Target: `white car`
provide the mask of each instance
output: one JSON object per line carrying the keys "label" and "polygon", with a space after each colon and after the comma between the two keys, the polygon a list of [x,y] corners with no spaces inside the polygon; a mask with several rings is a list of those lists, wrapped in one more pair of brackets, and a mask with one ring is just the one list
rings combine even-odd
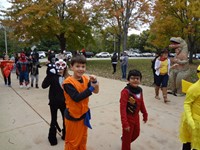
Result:
{"label": "white car", "polygon": [[97,53],[96,56],[98,58],[106,58],[110,57],[110,53],[106,52],[99,52],[101,53]]}
{"label": "white car", "polygon": [[72,53],[69,51],[63,51],[63,54],[59,53],[60,54],[55,54],[55,58],[60,59],[66,59],[68,61],[69,59],[70,61],[72,57]]}
{"label": "white car", "polygon": [[72,53],[69,51],[64,51],[64,53],[68,60],[70,60],[72,57]]}
{"label": "white car", "polygon": [[196,55],[196,59],[200,59],[200,53],[197,53]]}
{"label": "white car", "polygon": [[46,55],[44,51],[38,51],[39,57],[41,59],[46,57]]}

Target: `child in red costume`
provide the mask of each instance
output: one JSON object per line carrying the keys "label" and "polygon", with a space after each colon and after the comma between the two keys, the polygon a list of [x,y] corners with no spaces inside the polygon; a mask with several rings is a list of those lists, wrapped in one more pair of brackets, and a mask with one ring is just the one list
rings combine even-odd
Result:
{"label": "child in red costume", "polygon": [[20,54],[20,59],[18,61],[16,65],[17,69],[19,72],[19,78],[20,88],[24,87],[23,86],[23,82],[25,81],[26,88],[29,89],[29,74],[30,64],[26,57],[27,56],[23,53]]}
{"label": "child in red costume", "polygon": [[146,123],[148,119],[148,116],[143,99],[143,96],[142,89],[139,85],[142,78],[142,74],[137,70],[130,70],[127,78],[128,82],[127,86],[121,91],[120,104],[120,111],[122,127],[122,150],[131,150],[131,143],[135,140],[136,140],[140,133],[140,123],[139,112],[140,110],[143,114],[143,119],[144,123]]}
{"label": "child in red costume", "polygon": [[4,78],[5,85],[11,86],[11,72],[13,68],[14,64],[14,62],[10,60],[9,61],[9,57],[10,56],[6,55],[4,56],[4,60],[0,62],[0,67],[2,71],[2,74]]}

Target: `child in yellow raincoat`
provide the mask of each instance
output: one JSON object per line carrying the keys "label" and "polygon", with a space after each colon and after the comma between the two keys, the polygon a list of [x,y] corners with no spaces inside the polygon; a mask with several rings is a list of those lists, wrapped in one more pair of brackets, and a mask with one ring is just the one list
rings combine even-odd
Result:
{"label": "child in yellow raincoat", "polygon": [[199,80],[192,85],[191,85],[187,91],[186,96],[184,103],[184,112],[182,116],[182,118],[180,126],[180,135],[179,137],[181,141],[183,144],[183,149],[181,150],[191,150],[191,148],[193,149],[200,150],[200,64],[197,69],[197,75],[199,79]]}

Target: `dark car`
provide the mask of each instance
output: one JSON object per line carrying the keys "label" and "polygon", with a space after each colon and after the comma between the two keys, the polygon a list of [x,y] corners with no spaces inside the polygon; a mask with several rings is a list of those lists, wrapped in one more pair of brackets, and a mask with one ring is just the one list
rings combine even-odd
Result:
{"label": "dark car", "polygon": [[86,58],[89,58],[94,57],[94,53],[92,52],[87,52],[86,50],[85,54]]}

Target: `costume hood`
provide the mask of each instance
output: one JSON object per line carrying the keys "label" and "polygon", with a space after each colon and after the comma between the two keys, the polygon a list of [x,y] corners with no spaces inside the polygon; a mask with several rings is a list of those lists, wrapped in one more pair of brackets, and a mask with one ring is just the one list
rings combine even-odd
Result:
{"label": "costume hood", "polygon": [[20,56],[21,59],[24,60],[25,60],[26,57],[24,53],[21,53]]}

